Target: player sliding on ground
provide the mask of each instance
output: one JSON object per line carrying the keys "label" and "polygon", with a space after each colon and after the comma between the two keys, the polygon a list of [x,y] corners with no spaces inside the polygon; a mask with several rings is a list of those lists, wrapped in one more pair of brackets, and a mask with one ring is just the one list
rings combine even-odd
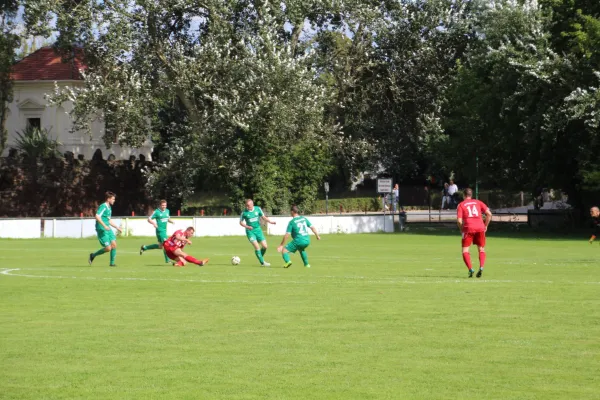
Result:
{"label": "player sliding on ground", "polygon": [[116,249],[117,247],[115,234],[110,227],[114,227],[117,231],[122,232],[121,228],[111,220],[112,212],[112,205],[115,203],[116,195],[109,191],[105,193],[105,202],[100,205],[95,216],[97,237],[102,248],[96,252],[89,255],[88,263],[91,265],[96,257],[110,251],[110,262],[109,266],[116,267]]}
{"label": "player sliding on ground", "polygon": [[187,261],[188,262],[195,264],[199,266],[204,266],[209,262],[209,258],[199,260],[187,254],[182,250],[186,244],[193,244],[188,238],[193,236],[195,229],[192,227],[188,227],[185,231],[177,230],[169,239],[164,242],[164,248],[167,255],[170,259],[175,261],[173,266],[180,267],[185,266]]}
{"label": "player sliding on ground", "polygon": [[170,219],[170,212],[167,206],[167,200],[161,200],[158,207],[148,219],[148,221],[156,230],[156,237],[158,242],[157,244],[145,245],[141,246],[140,251],[141,256],[144,252],[144,251],[156,249],[163,249],[164,258],[166,263],[171,262],[163,248],[163,244],[168,239],[167,230],[167,223],[174,224],[174,221]]}
{"label": "player sliding on ground", "polygon": [[597,207],[592,207],[590,210],[590,214],[592,218],[593,230],[593,232],[589,240],[589,243],[592,244],[597,237],[600,236],[600,209]]}
{"label": "player sliding on ground", "polygon": [[[472,243],[478,246],[480,267],[476,277],[480,278],[482,275],[486,258],[485,249],[486,238],[485,234],[492,218],[492,214],[488,207],[482,202],[472,198],[473,193],[472,189],[468,188],[464,191],[465,199],[457,206],[457,224],[462,233],[462,254],[464,262],[469,270],[468,277],[471,278],[474,272],[472,267],[469,249]],[[485,213],[485,225],[482,218]]]}
{"label": "player sliding on ground", "polygon": [[263,220],[274,225],[276,222],[272,221],[267,217],[266,217],[260,208],[261,207],[255,206],[252,199],[246,199],[245,202],[246,209],[241,213],[240,220],[240,225],[246,229],[246,234],[249,241],[255,249],[255,255],[262,266],[269,268],[270,264],[264,260],[264,255],[267,250],[267,242],[264,236],[260,225],[260,221]]}
{"label": "player sliding on ground", "polygon": [[[299,208],[294,204],[291,209],[292,220],[288,224],[285,234],[279,247],[278,245],[277,251],[282,253],[282,257],[285,262],[284,268],[289,268],[292,264],[289,254],[298,251],[306,268],[310,268],[310,266],[306,249],[310,244],[310,238],[308,228],[312,230],[318,241],[320,237],[315,227],[311,224],[309,220],[304,217],[299,215]],[[292,240],[286,246],[285,244],[287,239],[291,234]]]}

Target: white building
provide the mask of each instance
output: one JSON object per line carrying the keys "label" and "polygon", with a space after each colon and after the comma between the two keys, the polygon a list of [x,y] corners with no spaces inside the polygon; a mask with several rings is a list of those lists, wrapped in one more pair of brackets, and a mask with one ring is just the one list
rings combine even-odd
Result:
{"label": "white building", "polygon": [[94,122],[91,127],[92,137],[85,133],[71,133],[72,121],[69,113],[72,109],[72,102],[67,102],[59,106],[48,106],[44,96],[53,93],[55,88],[55,81],[59,87],[84,85],[79,71],[86,67],[79,57],[68,63],[63,63],[60,55],[54,52],[53,47],[44,47],[26,57],[14,65],[11,76],[14,82],[14,99],[8,106],[8,115],[6,123],[8,137],[3,156],[7,155],[10,148],[15,146],[17,137],[16,133],[22,131],[29,125],[48,129],[52,138],[56,139],[63,144],[61,152],[72,151],[76,157],[81,154],[89,160],[97,149],[101,149],[104,160],[113,154],[116,159],[128,159],[132,155],[138,157],[142,154],[147,160],[151,160],[152,143],[149,139],[142,147],[137,149],[121,146],[115,143],[108,150],[102,139],[104,132],[104,124],[100,122]]}

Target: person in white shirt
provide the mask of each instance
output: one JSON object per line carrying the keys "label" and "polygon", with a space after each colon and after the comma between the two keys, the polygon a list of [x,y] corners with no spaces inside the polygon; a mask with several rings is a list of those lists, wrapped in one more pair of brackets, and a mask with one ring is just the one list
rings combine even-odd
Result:
{"label": "person in white shirt", "polygon": [[450,196],[451,200],[451,205],[453,206],[457,204],[457,200],[458,188],[456,184],[455,184],[453,180],[450,180],[449,182],[450,184],[448,188],[448,195]]}
{"label": "person in white shirt", "polygon": [[393,189],[392,201],[393,211],[395,213],[397,212],[397,208],[399,201],[399,185],[397,184],[396,183]]}

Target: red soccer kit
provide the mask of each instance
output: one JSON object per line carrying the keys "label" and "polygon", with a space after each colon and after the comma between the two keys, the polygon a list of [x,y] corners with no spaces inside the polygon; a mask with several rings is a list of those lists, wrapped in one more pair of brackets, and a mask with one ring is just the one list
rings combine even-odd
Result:
{"label": "red soccer kit", "polygon": [[486,242],[485,233],[485,226],[482,217],[489,208],[481,201],[474,199],[467,199],[460,203],[457,208],[457,218],[463,218],[462,247],[468,247],[473,243],[484,248]]}
{"label": "red soccer kit", "polygon": [[181,249],[185,246],[186,242],[178,240],[176,236],[185,236],[184,231],[178,230],[168,239],[164,243],[164,248],[166,253],[169,258],[173,260],[177,260],[178,258],[174,253],[177,248],[181,248]]}

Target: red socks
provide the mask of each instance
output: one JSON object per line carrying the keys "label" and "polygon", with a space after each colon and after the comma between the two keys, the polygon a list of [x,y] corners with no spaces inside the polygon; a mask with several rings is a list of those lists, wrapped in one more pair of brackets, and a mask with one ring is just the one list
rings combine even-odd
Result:
{"label": "red socks", "polygon": [[486,254],[485,251],[480,251],[479,253],[479,257],[480,269],[483,269],[484,267],[485,262],[486,258]]}
{"label": "red socks", "polygon": [[191,263],[198,265],[202,265],[201,261],[189,255],[185,257],[185,260]]}
{"label": "red socks", "polygon": [[464,262],[468,269],[471,270],[472,268],[472,266],[470,254],[469,252],[463,252],[462,254]]}

